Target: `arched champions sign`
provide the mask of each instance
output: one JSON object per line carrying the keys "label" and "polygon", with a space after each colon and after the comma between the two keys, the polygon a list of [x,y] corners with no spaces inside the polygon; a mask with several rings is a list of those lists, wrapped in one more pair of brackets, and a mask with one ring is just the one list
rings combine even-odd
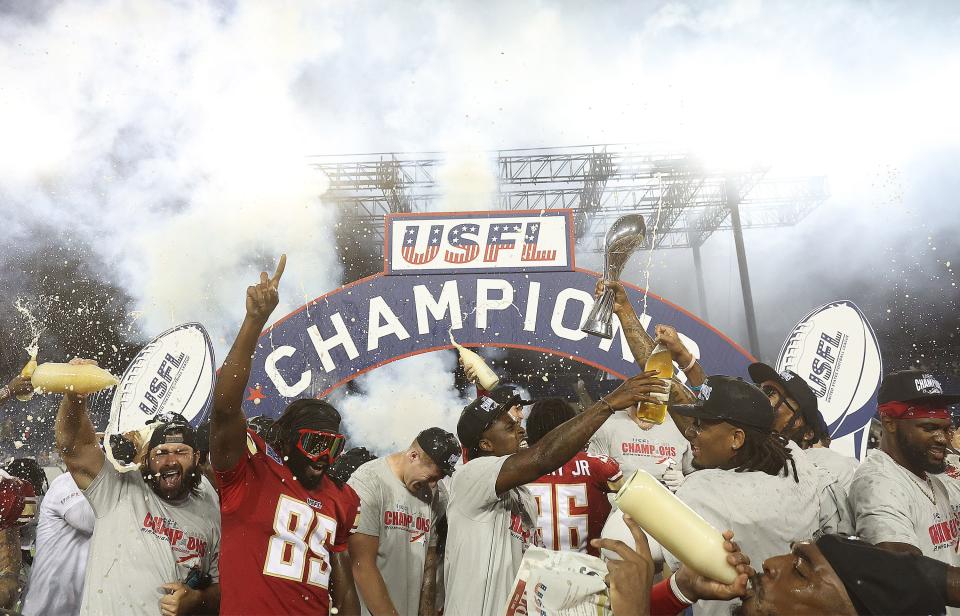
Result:
{"label": "arched champions sign", "polygon": [[[387,221],[386,272],[344,286],[288,314],[262,334],[254,359],[244,409],[247,414],[277,416],[292,399],[308,396],[321,397],[353,378],[396,360],[426,352],[451,348],[449,332],[464,346],[489,346],[535,350],[570,358],[624,379],[640,371],[616,322],[612,340],[601,340],[578,330],[593,304],[593,290],[599,274],[574,267],[569,209],[532,212],[492,212],[393,217]],[[650,293],[645,326],[661,322],[675,326],[688,340],[708,374],[744,375],[752,359],[746,351],[698,318]],[[627,285],[634,306],[643,302],[641,289]]]}

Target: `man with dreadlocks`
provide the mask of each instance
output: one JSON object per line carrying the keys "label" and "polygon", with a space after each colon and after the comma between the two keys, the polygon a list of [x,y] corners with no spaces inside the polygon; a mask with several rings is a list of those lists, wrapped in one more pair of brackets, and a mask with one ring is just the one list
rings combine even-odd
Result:
{"label": "man with dreadlocks", "polygon": [[293,401],[270,429],[259,434],[250,428],[241,408],[259,335],[279,301],[278,286],[286,261],[283,255],[272,279],[262,272],[260,283],[247,289],[246,316],[216,382],[210,437],[210,453],[220,492],[223,533],[222,582],[224,588],[221,614],[328,614],[331,607],[329,589],[332,583],[333,602],[340,613],[359,614],[359,605],[346,552],[348,536],[354,531],[359,513],[359,496],[347,485],[337,486],[325,472],[342,449],[345,440],[340,431],[340,415],[332,405],[314,398]]}
{"label": "man with dreadlocks", "polygon": [[[693,422],[686,434],[691,441],[694,466],[701,470],[691,474],[676,492],[677,496],[717,529],[732,529],[744,553],[754,562],[760,562],[783,551],[791,542],[817,536],[821,530],[821,508],[835,507],[832,501],[823,497],[822,472],[801,456],[794,457],[784,438],[773,432],[774,413],[765,395],[756,387],[737,377],[711,376],[706,379],[694,404],[672,405],[671,411],[692,418]],[[727,602],[701,601],[695,605],[694,614],[727,614],[731,606]],[[664,559],[674,571],[681,563],[667,552]]]}

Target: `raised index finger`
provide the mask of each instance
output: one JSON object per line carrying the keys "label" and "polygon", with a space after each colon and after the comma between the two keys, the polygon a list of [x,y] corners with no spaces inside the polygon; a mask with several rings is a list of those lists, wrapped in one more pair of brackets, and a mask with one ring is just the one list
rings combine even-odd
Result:
{"label": "raised index finger", "polygon": [[270,283],[275,289],[278,285],[279,281],[283,274],[285,268],[286,260],[286,255],[282,254],[278,263],[277,268],[273,276],[270,280]]}

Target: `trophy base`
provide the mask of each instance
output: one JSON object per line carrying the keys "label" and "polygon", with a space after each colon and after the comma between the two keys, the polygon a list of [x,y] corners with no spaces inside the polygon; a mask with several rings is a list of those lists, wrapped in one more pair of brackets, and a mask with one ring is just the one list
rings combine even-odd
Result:
{"label": "trophy base", "polygon": [[582,327],[580,331],[595,336],[605,339],[611,339],[613,335],[613,331],[612,324],[608,323],[601,323],[587,323]]}

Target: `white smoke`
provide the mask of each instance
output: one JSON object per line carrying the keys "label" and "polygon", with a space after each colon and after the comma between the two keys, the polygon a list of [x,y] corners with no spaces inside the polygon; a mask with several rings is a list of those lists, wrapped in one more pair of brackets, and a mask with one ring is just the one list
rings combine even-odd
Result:
{"label": "white smoke", "polygon": [[[276,317],[339,283],[339,269],[331,238],[337,212],[322,208],[318,196],[326,189],[323,176],[309,168],[306,157],[323,143],[323,135],[291,93],[304,66],[329,52],[339,39],[323,28],[315,29],[293,3],[245,3],[233,13],[200,3],[130,2],[111,0],[96,3],[66,2],[58,5],[41,21],[6,28],[0,55],[0,83],[5,84],[0,106],[2,184],[12,211],[29,212],[29,219],[67,228],[90,244],[112,265],[142,313],[142,332],[150,337],[177,323],[198,320],[210,329],[221,358],[244,313],[244,290],[285,251],[290,257]],[[16,228],[22,217],[14,215],[7,219]]]}
{"label": "white smoke", "polygon": [[[909,201],[909,187],[898,188],[890,206],[865,210],[878,169],[907,168],[901,161],[960,144],[960,124],[951,120],[960,104],[957,80],[943,79],[960,69],[954,6],[835,2],[814,11],[804,4],[727,1],[604,4],[548,3],[350,3],[79,0],[35,3],[25,0],[0,7],[0,212],[6,237],[27,243],[32,223],[43,220],[94,246],[135,300],[145,336],[186,320],[200,320],[212,331],[221,359],[242,315],[244,290],[285,251],[290,257],[276,316],[338,286],[340,275],[331,231],[338,215],[320,204],[325,181],[306,166],[307,154],[374,151],[466,151],[592,143],[661,143],[703,154],[720,166],[762,159],[781,173],[828,173],[836,198],[797,229],[766,232],[761,250],[747,238],[759,315],[787,315],[776,329],[785,332],[805,309],[820,301],[795,294],[823,287],[812,265],[820,262],[839,287],[874,273],[857,219],[887,220],[892,210],[900,214],[894,225],[869,227],[879,245],[942,215],[943,205]],[[446,377],[428,384],[412,365],[439,361],[432,356],[393,364],[361,379],[365,416],[382,421],[413,381],[446,409],[462,407],[447,362],[434,367]],[[484,209],[495,189],[488,160],[455,155],[437,176],[445,209]],[[738,282],[727,235],[705,247],[712,320],[723,329],[739,328]],[[696,305],[689,255],[666,250],[656,259],[651,290]],[[834,253],[859,252],[857,271],[841,272],[837,260],[811,258],[809,249],[836,235]],[[401,433],[444,420],[440,406],[408,405]],[[799,263],[803,279],[790,278]]]}
{"label": "white smoke", "polygon": [[454,372],[458,363],[454,351],[437,351],[400,360],[371,372],[356,381],[360,393],[336,394],[331,399],[344,417],[345,427],[350,436],[350,446],[365,446],[379,456],[403,449],[411,443],[420,431],[435,426],[456,434],[456,425],[461,411],[472,398],[461,396],[454,386]]}

